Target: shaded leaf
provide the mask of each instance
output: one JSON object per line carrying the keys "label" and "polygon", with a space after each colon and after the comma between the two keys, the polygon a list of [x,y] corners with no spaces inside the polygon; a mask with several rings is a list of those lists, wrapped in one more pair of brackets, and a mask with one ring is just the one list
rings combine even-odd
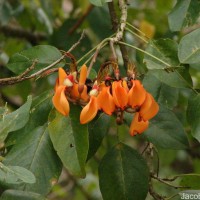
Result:
{"label": "shaded leaf", "polygon": [[181,178],[180,185],[185,187],[189,187],[191,189],[195,189],[199,190],[200,186],[200,174],[184,174],[186,175],[181,175],[180,178]]}
{"label": "shaded leaf", "polygon": [[149,141],[157,146],[168,149],[186,149],[188,146],[188,140],[185,132],[182,125],[173,112],[164,107],[160,106],[160,108],[159,112],[150,122],[150,127],[145,131],[144,135]]}
{"label": "shaded leaf", "polygon": [[149,173],[147,165],[145,161],[141,155],[137,151],[126,145],[122,143],[119,143],[107,152],[107,154],[103,158],[99,166],[99,179],[100,189],[104,200],[114,200],[118,199],[135,200],[144,200],[146,196],[148,191]]}
{"label": "shaded leaf", "polygon": [[199,141],[200,141],[200,94],[197,94],[199,95],[193,97],[189,99],[187,111],[187,119],[191,127],[192,131],[192,135]]}
{"label": "shaded leaf", "polygon": [[81,125],[79,122],[80,113],[81,109],[80,107],[71,105],[70,108],[70,116],[66,117],[57,112],[58,111],[53,110],[50,115],[49,131],[52,142],[54,147],[64,166],[74,175],[80,177],[85,177],[85,164],[88,152],[89,145],[88,140],[88,134],[87,125]]}
{"label": "shaded leaf", "polygon": [[38,127],[31,131],[27,131],[25,136],[18,143],[14,145],[5,158],[4,163],[7,165],[14,165],[12,164],[18,165],[24,167],[29,170],[35,175],[36,179],[36,183],[31,185],[27,184],[20,185],[19,188],[25,191],[31,191],[46,195],[52,187],[53,182],[57,181],[58,177],[60,174],[62,166],[53,148],[49,135],[47,128],[47,125],[43,125],[45,126]]}
{"label": "shaded leaf", "polygon": [[[144,62],[146,62],[146,64],[147,68],[151,70],[154,69],[158,69],[173,68],[178,66],[179,64],[178,55],[177,57],[178,46],[176,42],[172,40],[168,39],[161,39],[157,40],[154,40],[150,41],[146,49],[147,52],[154,56],[158,58],[159,59],[156,59],[146,54],[145,54],[144,58]],[[161,61],[157,60],[160,59]]]}
{"label": "shaded leaf", "polygon": [[20,129],[25,126],[29,119],[29,112],[31,105],[32,101],[32,97],[30,95],[27,99],[27,102],[18,109],[13,112],[3,116],[3,117],[0,121],[0,142],[3,142],[6,138],[9,132],[15,131]]}
{"label": "shaded leaf", "polygon": [[176,88],[171,87],[167,85],[161,81],[156,78],[152,73],[147,73],[144,78],[143,80],[143,84],[146,90],[153,95],[153,96],[158,103],[166,106],[166,107],[171,109],[177,105],[178,98],[179,94],[179,90]]}
{"label": "shaded leaf", "polygon": [[105,114],[100,114],[93,120],[88,124],[89,140],[89,148],[88,153],[87,160],[91,158],[96,152],[101,144],[102,141],[104,137],[108,131],[108,130],[110,126],[110,116],[109,116]]}
{"label": "shaded leaf", "polygon": [[22,167],[16,166],[6,166],[1,163],[0,164],[0,182],[4,182],[10,184],[18,184],[22,182],[29,183],[35,183],[36,180],[34,175],[28,170]]}
{"label": "shaded leaf", "polygon": [[157,79],[169,86],[177,88],[192,88],[193,86],[192,80],[190,75],[189,72],[189,68],[187,67],[182,67],[177,70],[172,71],[168,72],[164,70],[160,69],[151,70],[150,73],[150,74],[154,75]]}
{"label": "shaded leaf", "polygon": [[90,0],[90,4],[91,3],[96,6],[103,6],[104,5],[108,2],[112,2],[112,0]]}
{"label": "shaded leaf", "polygon": [[[21,74],[22,73],[33,64],[33,62],[37,60],[37,63],[31,73],[33,73],[40,70],[41,69],[46,67],[50,64],[51,64],[60,58],[62,55],[58,49],[52,46],[48,45],[38,45],[23,51],[16,53],[12,56],[11,57],[7,65],[8,69],[17,74]],[[60,67],[64,64],[60,63],[59,66]]]}
{"label": "shaded leaf", "polygon": [[178,47],[178,56],[181,63],[192,64],[199,63],[200,61],[200,55],[199,57],[200,51],[200,29],[197,29],[192,32],[184,36],[181,40]]}
{"label": "shaded leaf", "polygon": [[199,16],[200,8],[200,2],[197,0],[178,0],[175,6],[171,12],[170,12],[168,17],[169,25],[171,31],[180,31],[182,27],[187,26],[194,24]]}
{"label": "shaded leaf", "polygon": [[44,200],[47,199],[39,194],[31,192],[27,192],[18,190],[7,190],[1,195],[0,200],[14,200],[18,199],[23,200]]}

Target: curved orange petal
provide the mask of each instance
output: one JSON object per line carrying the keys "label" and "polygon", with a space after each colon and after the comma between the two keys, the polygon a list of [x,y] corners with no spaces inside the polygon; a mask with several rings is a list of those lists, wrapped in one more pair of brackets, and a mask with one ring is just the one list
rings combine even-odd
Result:
{"label": "curved orange petal", "polygon": [[140,110],[139,112],[141,117],[142,117],[142,119],[145,114],[146,113],[147,113],[151,106],[152,102],[152,98],[150,94],[148,93],[146,93],[146,97],[144,103],[141,105]]}
{"label": "curved orange petal", "polygon": [[152,102],[150,107],[146,112],[141,115],[141,116],[143,119],[144,120],[150,120],[152,118],[158,113],[159,109],[159,105],[158,104],[152,96],[150,94],[151,99],[152,97]]}
{"label": "curved orange petal", "polygon": [[80,70],[80,76],[79,81],[79,85],[84,85],[87,77],[87,66],[85,65],[83,65]]}
{"label": "curved orange petal", "polygon": [[63,86],[58,86],[54,95],[52,99],[54,107],[58,110],[56,111],[58,111],[62,114],[65,115],[65,112],[62,107],[60,103],[61,92],[64,91],[65,87]]}
{"label": "curved orange petal", "polygon": [[102,89],[98,96],[97,97],[98,104],[100,109],[102,109],[106,114],[111,115],[112,113],[115,109],[115,105],[113,97],[110,93],[110,87],[105,87],[107,86],[103,87],[102,88]]}
{"label": "curved orange petal", "polygon": [[87,87],[85,84],[84,87],[82,94],[81,92],[81,99],[83,99],[86,103],[89,99],[89,96],[87,92]]}
{"label": "curved orange petal", "polygon": [[128,104],[133,108],[137,106],[141,106],[144,102],[146,97],[146,91],[143,87],[139,80],[132,80],[132,84],[133,84],[128,94]]}
{"label": "curved orange petal", "polygon": [[69,114],[70,109],[68,100],[67,99],[65,95],[65,90],[63,90],[61,91],[60,100],[60,104],[63,110],[65,116],[68,116]]}
{"label": "curved orange petal", "polygon": [[59,68],[58,71],[58,76],[59,80],[58,78],[59,82],[58,80],[59,85],[63,85],[64,81],[67,77],[67,75],[63,68]]}
{"label": "curved orange petal", "polygon": [[56,91],[59,85],[59,79],[57,77],[56,82],[54,87],[54,91]]}
{"label": "curved orange petal", "polygon": [[89,103],[82,109],[80,116],[80,123],[83,124],[87,123],[93,119],[96,115],[98,110],[97,97],[93,96],[91,96],[90,99]]}
{"label": "curved orange petal", "polygon": [[80,95],[78,91],[78,84],[76,83],[74,83],[71,91],[70,92],[70,96],[74,99],[75,99],[79,98],[79,94]]}
{"label": "curved orange petal", "polygon": [[141,119],[139,119],[140,117],[138,112],[136,112],[132,121],[131,124],[129,131],[130,135],[133,136],[137,134],[141,134],[143,132],[148,128],[149,122],[150,121],[144,121]]}
{"label": "curved orange petal", "polygon": [[114,81],[112,84],[112,93],[114,100],[114,102],[116,106],[122,108],[120,109],[125,109],[123,108],[127,105],[128,99],[128,95],[127,91],[123,86],[122,88],[121,81]]}

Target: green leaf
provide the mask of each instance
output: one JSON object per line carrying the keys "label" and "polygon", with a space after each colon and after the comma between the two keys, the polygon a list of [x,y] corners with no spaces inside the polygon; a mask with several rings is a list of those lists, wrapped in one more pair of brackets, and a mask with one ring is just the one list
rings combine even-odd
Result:
{"label": "green leaf", "polygon": [[19,189],[26,191],[31,191],[46,195],[52,187],[53,182],[55,182],[60,174],[61,170],[61,164],[53,148],[46,125],[35,128],[35,129],[31,131],[27,131],[25,137],[16,144],[13,147],[6,156],[4,162],[7,165],[13,165],[13,164],[24,167],[29,170],[35,175],[36,179],[36,183],[31,185],[27,184],[19,185]]}
{"label": "green leaf", "polygon": [[168,18],[169,24],[169,28],[170,26],[171,31],[180,31],[183,26],[184,21],[186,17],[187,13],[191,0],[178,0],[175,6],[171,12],[169,14]]}
{"label": "green leaf", "polygon": [[30,95],[27,99],[27,102],[18,109],[13,112],[3,116],[3,117],[0,121],[0,142],[3,142],[6,138],[9,132],[15,131],[20,129],[25,126],[29,119],[29,112],[31,105],[32,101],[32,97]]}
{"label": "green leaf", "polygon": [[182,27],[187,26],[189,26],[195,23],[199,16],[200,8],[200,2],[197,0],[178,0],[175,6],[171,12],[170,12],[168,17],[169,25],[171,31],[180,31]]}
{"label": "green leaf", "polygon": [[[34,98],[32,104],[30,112],[30,116],[28,122],[23,129],[21,129],[18,131],[16,131],[9,135],[9,136],[6,142],[6,145],[12,145],[21,141],[27,134],[27,132],[29,132],[35,129],[36,127],[41,126],[42,126],[47,122],[49,113],[51,111],[52,107],[52,93],[49,91],[47,91]],[[39,119],[38,121],[38,117],[39,115]]]}
{"label": "green leaf", "polygon": [[87,125],[81,125],[79,122],[80,113],[81,109],[79,106],[76,106],[70,105],[70,116],[66,117],[57,112],[55,114],[55,110],[52,111],[50,115],[49,131],[52,142],[56,151],[64,165],[73,175],[80,177],[85,177],[85,164],[88,152],[89,145],[88,140],[88,134]]}
{"label": "green leaf", "polygon": [[150,41],[146,49],[146,53],[147,52],[159,59],[156,59],[146,54],[145,54],[144,58],[144,62],[146,62],[146,64],[147,68],[151,70],[154,69],[158,69],[173,68],[178,66],[179,64],[178,55],[177,57],[178,46],[176,42],[172,40],[168,39],[161,39],[157,40],[154,40]]}
{"label": "green leaf", "polygon": [[178,49],[178,56],[181,63],[192,64],[194,64],[200,62],[200,55],[199,57],[200,51],[200,29],[196,29],[196,30],[188,34],[182,38],[179,44]]}
{"label": "green leaf", "polygon": [[31,192],[27,192],[18,190],[7,190],[4,192],[3,193],[0,198],[0,200],[18,200],[16,199],[23,200],[43,200],[47,199],[39,194]]}
{"label": "green leaf", "polygon": [[200,186],[200,174],[185,174],[180,176],[181,180],[180,182],[180,186],[189,187],[191,189],[195,189],[199,190]]}
{"label": "green leaf", "polygon": [[110,116],[109,116],[105,114],[100,114],[93,120],[88,124],[89,140],[89,147],[87,159],[88,160],[95,154],[101,144],[102,141],[104,137],[108,131],[108,130],[110,126]]}
{"label": "green leaf", "polygon": [[90,4],[91,3],[96,6],[103,6],[104,5],[108,2],[112,2],[112,0],[90,0]]}
{"label": "green leaf", "polygon": [[192,135],[200,142],[200,94],[197,94],[199,95],[193,97],[189,99],[187,111],[187,119],[191,127],[192,131]]}
{"label": "green leaf", "polygon": [[99,179],[100,189],[104,200],[114,200],[118,199],[135,200],[144,200],[146,196],[148,191],[149,173],[147,165],[145,161],[141,155],[137,151],[126,145],[122,143],[119,143],[111,149],[107,153],[103,158],[99,166]]}
{"label": "green leaf", "polygon": [[182,125],[173,112],[164,107],[160,106],[160,108],[159,112],[150,122],[150,127],[145,131],[144,136],[152,143],[162,148],[171,149],[184,149],[188,148],[188,140],[185,132]]}
{"label": "green leaf", "polygon": [[144,78],[143,81],[144,88],[150,93],[154,96],[155,100],[160,104],[165,106],[170,109],[171,109],[177,105],[178,98],[179,94],[179,90],[176,88],[171,87],[167,85],[161,81],[156,78],[152,73],[147,73]]}
{"label": "green leaf", "polygon": [[28,170],[22,167],[16,166],[5,166],[4,164],[0,163],[0,182],[3,182],[11,184],[18,184],[22,182],[32,184],[33,182],[34,184],[36,180],[34,175]]}
{"label": "green leaf", "polygon": [[167,85],[172,86],[170,87],[181,88],[192,88],[193,86],[192,80],[190,75],[189,72],[189,68],[187,67],[182,67],[177,70],[172,71],[168,72],[164,70],[160,69],[150,70],[149,73],[156,77],[159,80]]}
{"label": "green leaf", "polygon": [[[31,73],[34,73],[46,67],[54,62],[59,59],[62,55],[58,49],[52,46],[48,45],[38,45],[23,51],[16,53],[12,56],[11,57],[8,63],[7,68],[11,70],[13,72],[17,74],[21,74],[22,73],[33,64],[33,62],[37,60],[37,63]],[[63,65],[61,62],[59,65],[59,67]]]}

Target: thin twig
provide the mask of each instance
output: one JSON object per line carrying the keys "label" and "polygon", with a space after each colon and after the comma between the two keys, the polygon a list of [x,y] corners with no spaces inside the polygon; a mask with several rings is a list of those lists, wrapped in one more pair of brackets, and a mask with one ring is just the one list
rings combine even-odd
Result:
{"label": "thin twig", "polygon": [[[26,76],[29,72],[33,70],[38,61],[37,60],[33,61],[32,65],[28,68],[21,74],[17,76],[8,78],[4,78],[0,79],[0,85],[10,85],[21,82],[25,80],[31,79],[41,75],[51,68],[58,64],[59,63],[63,60],[64,60],[66,56],[64,54],[57,60],[46,67],[29,76]],[[79,40],[74,44],[72,46],[67,52],[68,53],[74,50],[80,43],[84,36],[84,31],[83,31]]]}
{"label": "thin twig", "polygon": [[165,198],[154,191],[153,186],[151,181],[150,180],[149,187],[149,194],[156,200],[165,200]]}
{"label": "thin twig", "polygon": [[155,176],[152,174],[151,173],[151,178],[155,179],[156,180],[169,186],[169,187],[173,187],[175,189],[183,188],[181,189],[185,188],[184,189],[188,188],[188,189],[191,187],[185,186],[179,186],[171,185],[173,184],[166,182],[168,181],[164,181],[167,179],[163,180],[162,178]]}

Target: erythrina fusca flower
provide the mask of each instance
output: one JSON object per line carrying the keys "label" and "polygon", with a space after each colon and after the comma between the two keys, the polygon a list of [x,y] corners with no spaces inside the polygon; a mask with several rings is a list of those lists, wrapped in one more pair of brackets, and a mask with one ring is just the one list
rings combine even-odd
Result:
{"label": "erythrina fusca flower", "polygon": [[[66,116],[69,114],[69,101],[84,106],[80,114],[80,123],[83,124],[87,123],[94,119],[99,110],[109,115],[116,114],[117,118],[116,120],[118,124],[123,123],[123,112],[135,113],[132,120],[129,131],[130,135],[134,136],[143,132],[148,128],[149,124],[149,120],[153,118],[158,112],[159,106],[151,94],[147,92],[139,80],[134,80],[135,75],[130,73],[129,77],[121,78],[120,76],[118,67],[115,64],[113,69],[115,78],[110,77],[106,70],[104,72],[104,68],[101,68],[95,81],[87,80],[89,81],[86,85],[87,69],[86,65],[81,66],[80,73],[75,70],[71,70],[71,73],[67,74],[62,68],[59,68],[58,73],[58,78],[55,85],[55,93],[53,97],[53,103],[56,109],[62,114]],[[104,67],[108,65],[103,65]]]}
{"label": "erythrina fusca flower", "polygon": [[[80,70],[80,74],[79,83],[75,83],[79,81],[76,80],[76,72],[73,72],[68,75],[67,75],[65,71],[61,68],[58,69],[58,78],[56,82],[55,89],[55,93],[52,100],[55,107],[60,113],[68,117],[70,109],[69,105],[68,98],[74,100],[83,99],[84,101],[88,101],[87,88],[85,85],[86,76],[87,72],[87,68],[84,64]],[[79,86],[82,88],[80,92],[79,91]]]}

